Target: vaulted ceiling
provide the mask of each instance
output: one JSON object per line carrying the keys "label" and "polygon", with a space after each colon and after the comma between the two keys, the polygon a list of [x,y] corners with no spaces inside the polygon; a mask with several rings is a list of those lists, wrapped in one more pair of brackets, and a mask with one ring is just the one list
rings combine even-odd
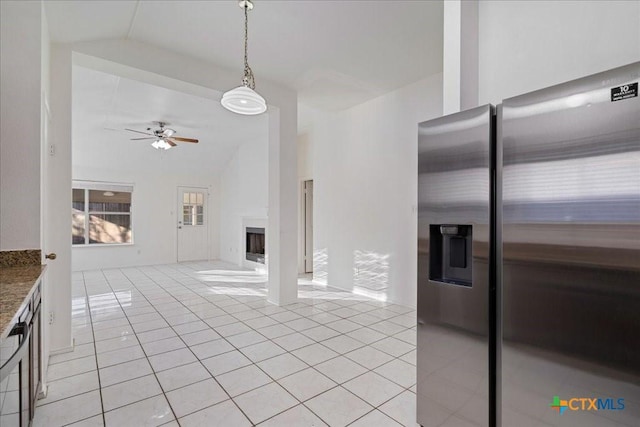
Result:
{"label": "vaulted ceiling", "polygon": [[[362,0],[312,0],[296,1],[254,0],[255,8],[249,14],[249,60],[256,77],[258,92],[261,81],[270,80],[297,91],[299,103],[299,130],[304,127],[306,111],[312,108],[327,110],[344,109],[442,71],[442,1]],[[143,164],[152,167],[168,167],[172,173],[190,173],[197,171],[219,174],[240,145],[265,138],[266,119],[241,117],[225,110],[216,101],[76,66],[73,75],[73,112],[74,164],[86,164],[97,157],[118,154],[118,168],[139,169]],[[237,72],[240,81],[243,64],[243,13],[236,0],[196,1],[98,1],[57,1],[44,1],[51,42],[68,43],[120,39],[126,39],[180,53]],[[180,136],[200,138],[200,144],[185,144],[166,152],[158,152],[149,146],[149,141],[130,141],[135,135],[122,130],[128,128],[144,130],[157,120],[168,121]]]}
{"label": "vaulted ceiling", "polygon": [[[296,1],[255,0],[255,9],[249,13],[249,59],[259,87],[261,79],[268,79],[299,91],[299,102],[314,108],[336,110],[349,107],[442,71],[442,1],[393,0],[351,1],[312,0]],[[199,1],[47,1],[45,5],[51,41],[64,43],[108,39],[129,39],[188,55],[238,72],[239,81],[242,75],[243,47],[243,14],[236,0]]]}
{"label": "vaulted ceiling", "polygon": [[[93,169],[102,167],[119,169],[125,171],[162,171],[176,175],[219,175],[240,145],[249,142],[267,143],[268,122],[266,115],[248,117],[235,114],[224,109],[217,101],[74,65],[73,70],[72,100],[73,158],[74,166]],[[146,136],[125,130],[126,128],[147,132],[147,128],[158,129],[157,121],[168,122],[167,126],[177,132],[175,136],[199,139],[199,144],[183,143],[167,151],[155,149],[150,145],[154,140],[130,140]]]}

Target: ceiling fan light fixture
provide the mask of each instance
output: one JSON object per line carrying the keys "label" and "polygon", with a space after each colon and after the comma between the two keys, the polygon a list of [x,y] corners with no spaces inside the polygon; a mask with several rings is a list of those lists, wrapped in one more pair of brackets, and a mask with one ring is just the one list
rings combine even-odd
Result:
{"label": "ceiling fan light fixture", "polygon": [[253,73],[248,63],[248,11],[253,9],[254,6],[251,0],[240,0],[239,5],[244,11],[245,18],[244,49],[244,75],[242,81],[242,85],[224,93],[221,102],[222,106],[232,112],[244,115],[256,115],[265,112],[267,108],[265,99],[255,91],[255,81]]}
{"label": "ceiling fan light fixture", "polygon": [[168,143],[163,139],[158,139],[151,144],[152,147],[156,149],[162,149],[167,150],[171,148],[171,145]]}
{"label": "ceiling fan light fixture", "polygon": [[159,129],[152,129],[151,127],[147,128],[147,132],[140,131],[126,128],[125,130],[146,136],[142,137],[131,138],[131,140],[154,140],[150,145],[154,148],[167,150],[174,147],[179,143],[198,143],[199,139],[173,136],[177,133],[174,129],[165,128],[166,122],[159,121],[155,122],[159,127]]}

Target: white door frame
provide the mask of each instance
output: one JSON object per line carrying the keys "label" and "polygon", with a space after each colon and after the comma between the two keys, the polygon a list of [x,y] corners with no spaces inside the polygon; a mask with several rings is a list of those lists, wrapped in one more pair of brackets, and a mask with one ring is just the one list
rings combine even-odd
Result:
{"label": "white door frame", "polygon": [[[313,273],[313,191],[313,179],[303,181],[303,203],[304,207],[303,212],[304,230],[303,228],[304,246],[304,258],[305,264],[304,273]],[[307,188],[307,183],[311,183],[310,188]]]}
{"label": "white door frame", "polygon": [[306,222],[305,217],[305,182],[310,180],[313,181],[313,177],[307,176],[299,177],[298,186],[298,197],[299,201],[298,206],[298,274],[305,274],[306,267],[305,262],[305,226]]}
{"label": "white door frame", "polygon": [[[47,188],[48,171],[49,141],[49,131],[51,119],[51,113],[47,97],[45,91],[42,91],[41,98],[41,171],[40,175],[41,181],[40,191],[41,215],[40,222],[42,258],[43,262],[47,261],[46,256],[48,237],[47,235],[48,225],[47,215],[49,211],[48,207]],[[40,338],[41,354],[40,361],[41,383],[41,392],[46,396],[47,386],[47,374],[49,362],[50,348],[50,328],[48,320],[51,303],[49,295],[49,288],[51,285],[48,278],[49,274],[46,271],[41,286],[41,310],[40,315],[41,323]]]}

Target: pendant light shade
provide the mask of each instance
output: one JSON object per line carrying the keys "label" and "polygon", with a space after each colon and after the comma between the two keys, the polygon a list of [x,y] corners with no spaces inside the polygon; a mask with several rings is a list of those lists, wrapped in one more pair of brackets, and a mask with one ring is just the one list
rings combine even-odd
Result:
{"label": "pendant light shade", "polygon": [[265,112],[267,108],[265,100],[262,96],[249,87],[244,86],[240,86],[224,93],[221,102],[222,106],[235,113],[246,115],[256,115]]}
{"label": "pendant light shade", "polygon": [[256,115],[265,112],[267,108],[265,99],[255,91],[255,81],[253,73],[248,63],[248,11],[253,9],[254,6],[250,0],[240,0],[239,5],[244,11],[245,18],[244,37],[244,75],[242,81],[242,85],[224,93],[221,102],[223,107],[235,113],[245,115]]}

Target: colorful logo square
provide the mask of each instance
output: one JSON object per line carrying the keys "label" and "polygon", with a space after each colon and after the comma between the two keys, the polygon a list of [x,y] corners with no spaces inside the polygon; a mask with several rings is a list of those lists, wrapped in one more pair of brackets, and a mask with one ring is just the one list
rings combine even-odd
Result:
{"label": "colorful logo square", "polygon": [[558,396],[554,396],[552,402],[549,406],[554,410],[562,414],[567,410],[568,406],[567,400],[561,400]]}

